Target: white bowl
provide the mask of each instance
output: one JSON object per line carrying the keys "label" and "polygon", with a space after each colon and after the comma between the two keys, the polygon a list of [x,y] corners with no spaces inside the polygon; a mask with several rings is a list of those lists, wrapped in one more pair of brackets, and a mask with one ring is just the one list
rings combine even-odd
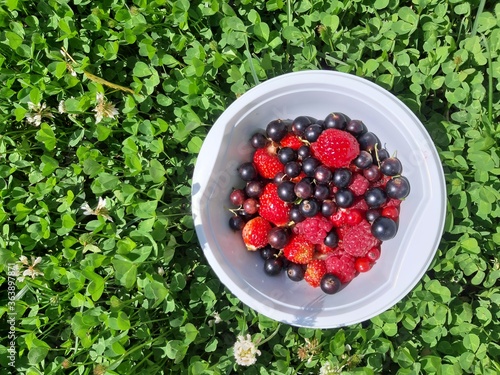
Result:
{"label": "white bowl", "polygon": [[[377,85],[357,76],[332,71],[303,71],[279,76],[258,85],[233,102],[223,113],[212,127],[202,147],[195,167],[192,184],[192,211],[197,234],[207,260],[223,284],[245,304],[267,317],[295,326],[318,328],[331,328],[355,324],[371,318],[390,308],[408,294],[425,273],[434,256],[441,238],[445,220],[446,192],[444,176],[438,154],[429,135],[417,117],[397,98]],[[292,119],[303,114],[321,119],[334,111],[343,112],[353,119],[362,120],[371,132],[376,133],[391,154],[395,151],[403,166],[403,173],[410,181],[411,193],[401,206],[400,224],[396,237],[382,244],[382,256],[370,271],[359,275],[336,295],[326,295],[318,288],[313,288],[305,282],[291,282],[284,273],[275,277],[266,276],[263,271],[263,261],[257,253],[247,251],[238,232],[234,232],[227,226],[230,215],[228,197],[233,187],[244,186],[237,174],[237,166],[251,158],[252,148],[247,141],[258,128],[264,129],[269,122],[277,118]]]}

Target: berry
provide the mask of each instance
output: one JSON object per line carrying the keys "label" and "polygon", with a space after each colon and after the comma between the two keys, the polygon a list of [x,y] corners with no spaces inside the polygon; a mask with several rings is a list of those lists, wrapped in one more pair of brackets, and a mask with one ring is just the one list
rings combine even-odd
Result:
{"label": "berry", "polygon": [[371,228],[371,232],[375,238],[380,239],[378,240],[384,241],[392,239],[396,235],[398,228],[397,223],[393,220],[389,218],[380,216],[373,222]]}
{"label": "berry", "polygon": [[323,127],[326,129],[337,129],[344,130],[347,124],[350,120],[345,114],[338,112],[333,112],[326,116],[324,120]]}
{"label": "berry", "polygon": [[307,218],[310,218],[316,215],[319,211],[320,207],[318,202],[314,199],[308,199],[301,201],[300,205],[299,205],[301,213]]}
{"label": "berry", "polygon": [[242,235],[244,243],[248,250],[254,251],[267,245],[268,241],[267,239],[268,233],[271,229],[271,224],[267,220],[263,218],[258,216],[248,221],[245,225],[242,230]]}
{"label": "berry", "polygon": [[267,144],[267,138],[262,134],[260,133],[256,133],[250,138],[250,142],[253,147],[257,149],[262,148],[264,148]]}
{"label": "berry", "polygon": [[355,196],[363,196],[370,185],[369,181],[363,176],[361,174],[355,173],[353,176],[351,184],[349,185],[349,189],[352,191]]}
{"label": "berry", "polygon": [[304,280],[313,287],[318,287],[320,284],[323,277],[327,271],[326,266],[324,261],[319,259],[315,259],[308,263],[306,269],[304,276]]}
{"label": "berry", "polygon": [[402,166],[401,162],[398,158],[394,157],[390,157],[383,160],[380,165],[380,169],[383,174],[389,176],[393,176],[400,175],[402,172]]}
{"label": "berry", "polygon": [[286,269],[287,276],[288,276],[290,280],[297,282],[303,280],[305,271],[303,266],[299,264],[293,263],[289,263]]}
{"label": "berry", "polygon": [[298,150],[303,144],[300,138],[296,135],[290,132],[289,132],[281,139],[280,143],[281,147],[288,147],[294,150]]}
{"label": "berry", "polygon": [[347,208],[351,206],[353,204],[354,200],[354,195],[351,190],[347,189],[339,189],[335,194],[335,199],[337,206],[343,208]]}
{"label": "berry", "polygon": [[322,278],[320,284],[321,289],[324,293],[329,294],[333,294],[337,293],[340,289],[341,285],[341,283],[338,277],[331,273],[326,273]]}
{"label": "berry", "polygon": [[235,231],[242,230],[246,223],[242,217],[235,215],[237,216],[232,216],[229,220],[229,227],[233,230]]}
{"label": "berry", "polygon": [[321,184],[325,184],[329,183],[332,179],[333,175],[330,169],[323,165],[320,165],[315,169],[314,174],[314,178],[316,182]]}
{"label": "berry", "polygon": [[256,199],[252,198],[247,198],[243,203],[243,208],[246,213],[250,215],[257,213],[259,205],[258,201]]}
{"label": "berry", "polygon": [[287,127],[287,122],[280,119],[276,120],[274,120],[269,123],[266,128],[266,132],[268,137],[272,140],[276,142],[279,142],[286,135],[288,130]]}
{"label": "berry", "polygon": [[397,220],[399,216],[399,210],[397,207],[393,206],[387,206],[383,208],[382,207],[381,216],[390,218],[391,219],[395,221],[397,221]]}
{"label": "berry", "polygon": [[403,176],[398,176],[392,178],[386,183],[385,190],[389,198],[399,199],[400,200],[405,198],[409,195],[410,191],[410,186],[409,182],[407,178]]}
{"label": "berry", "polygon": [[278,152],[278,157],[281,163],[285,165],[289,162],[297,160],[297,153],[292,148],[286,147],[282,147]]}
{"label": "berry", "polygon": [[324,245],[330,248],[334,248],[337,247],[338,243],[339,240],[338,235],[335,229],[333,229],[325,236],[324,241]]}
{"label": "berry", "polygon": [[235,206],[241,206],[246,198],[245,192],[243,190],[239,189],[236,189],[232,191],[230,195],[230,199],[231,203]]}
{"label": "berry", "polygon": [[304,133],[304,137],[307,141],[311,142],[315,142],[321,134],[323,130],[322,126],[318,124],[311,124],[305,129]]}
{"label": "berry", "polygon": [[286,202],[292,202],[296,200],[296,195],[294,192],[295,185],[293,182],[289,181],[284,181],[278,185],[278,189],[277,192],[280,199]]}
{"label": "berry", "polygon": [[311,147],[313,155],[328,167],[339,168],[349,166],[350,162],[358,156],[360,150],[359,145],[355,137],[344,131],[336,129],[327,129],[322,132],[317,141],[311,144]]}
{"label": "berry", "polygon": [[246,195],[251,198],[257,198],[261,195],[263,191],[264,185],[262,181],[255,180],[247,182],[245,189]]}
{"label": "berry", "polygon": [[245,181],[250,181],[256,178],[258,174],[256,169],[253,163],[251,162],[245,162],[238,167],[238,172],[240,177]]}
{"label": "berry", "polygon": [[380,141],[379,139],[374,133],[370,132],[366,132],[358,137],[358,139],[359,145],[362,150],[371,151],[380,148]]}
{"label": "berry", "polygon": [[371,231],[371,226],[366,220],[362,220],[360,223],[354,226],[348,227],[344,233],[343,238],[342,246],[347,253],[355,257],[365,256],[368,251],[373,247],[378,245],[379,241],[374,236]]}
{"label": "berry", "polygon": [[356,273],[354,262],[354,258],[346,253],[342,255],[332,255],[328,257],[325,261],[326,268],[328,273],[335,275],[339,279],[341,283],[347,283],[351,281],[355,277]]}
{"label": "berry", "polygon": [[300,208],[298,205],[295,205],[291,207],[289,215],[289,219],[296,224],[297,223],[299,223],[305,220],[305,216],[301,213]]}
{"label": "berry", "polygon": [[371,269],[372,265],[371,261],[366,257],[360,257],[355,260],[355,270],[361,273],[369,271]]}
{"label": "berry", "polygon": [[259,201],[259,215],[277,226],[283,226],[287,225],[289,217],[290,207],[289,203],[282,201],[279,197],[277,191],[277,186],[272,183],[268,183],[265,187]]}
{"label": "berry", "polygon": [[315,216],[307,218],[303,221],[296,224],[293,230],[295,234],[301,235],[305,238],[310,242],[314,244],[321,244],[324,240],[327,235],[332,229],[333,225],[328,219],[320,215]]}
{"label": "berry", "polygon": [[293,178],[299,176],[302,170],[302,168],[300,164],[298,162],[294,161],[289,161],[284,167],[284,172],[288,177]]}
{"label": "berry", "polygon": [[265,260],[264,265],[264,271],[267,275],[271,276],[275,276],[279,274],[283,268],[283,259],[279,257],[274,257],[269,259]]}
{"label": "berry", "polygon": [[288,243],[290,235],[288,230],[286,228],[280,227],[273,227],[268,233],[268,242],[273,248],[277,249],[281,249]]}
{"label": "berry", "polygon": [[363,150],[361,150],[359,154],[353,162],[357,167],[361,169],[365,169],[369,168],[372,164],[373,162],[373,158],[371,154],[367,151]]}
{"label": "berry", "polygon": [[345,223],[350,226],[354,226],[358,224],[363,220],[364,216],[361,210],[355,209],[350,209],[347,214],[346,216]]}
{"label": "berry", "polygon": [[374,262],[380,258],[381,253],[379,248],[377,247],[373,247],[367,252],[365,256],[372,262]]}
{"label": "berry", "polygon": [[372,164],[371,166],[363,170],[363,175],[368,181],[373,182],[377,181],[381,178],[382,174],[379,168],[376,164]]}
{"label": "berry", "polygon": [[297,197],[299,198],[306,199],[310,198],[313,194],[314,190],[312,184],[307,179],[303,179],[295,185],[294,191]]}
{"label": "berry", "polygon": [[257,149],[254,154],[253,159],[254,164],[257,171],[262,177],[269,179],[273,179],[278,173],[283,171],[283,166],[276,154],[273,154],[269,151],[270,147],[268,148]]}
{"label": "berry", "polygon": [[336,212],[337,208],[336,204],[331,200],[325,200],[322,202],[321,211],[321,212],[323,216],[328,217],[332,215]]}
{"label": "berry", "polygon": [[269,259],[273,257],[277,257],[280,251],[277,249],[270,246],[271,245],[266,245],[266,246],[260,249],[259,250],[261,256],[264,260]]}
{"label": "berry", "polygon": [[306,176],[310,177],[314,177],[315,171],[317,167],[321,164],[319,160],[310,156],[302,161],[302,169]]}
{"label": "berry", "polygon": [[365,125],[362,121],[358,120],[352,120],[347,123],[345,130],[353,135],[353,136],[357,137],[367,132],[367,129]]}
{"label": "berry", "polygon": [[315,246],[303,236],[293,234],[291,238],[287,245],[283,249],[283,253],[286,258],[290,261],[294,263],[303,264],[308,264],[313,258]]}
{"label": "berry", "polygon": [[296,118],[295,118],[292,123],[292,130],[295,135],[299,136],[303,136],[305,130],[312,122],[310,118],[306,116],[300,116]]}
{"label": "berry", "polygon": [[389,152],[385,149],[381,149],[379,150],[375,150],[375,160],[377,160],[380,162],[390,157],[390,156]]}
{"label": "berry", "polygon": [[306,145],[302,145],[297,151],[299,157],[303,160],[311,156],[311,152],[310,147]]}
{"label": "berry", "polygon": [[336,169],[333,173],[333,183],[336,187],[340,188],[344,188],[348,186],[350,184],[352,176],[352,172],[348,169],[344,168],[339,168],[341,169]]}
{"label": "berry", "polygon": [[371,209],[367,211],[366,212],[365,216],[367,221],[371,223],[377,219],[380,215],[380,214],[379,210],[375,209]]}
{"label": "berry", "polygon": [[322,202],[330,196],[330,189],[328,185],[319,184],[318,186],[317,184],[314,190],[314,198],[318,199],[317,200]]}
{"label": "berry", "polygon": [[336,227],[340,227],[344,225],[345,224],[345,220],[347,213],[347,211],[343,209],[338,209],[334,214],[329,217],[329,219],[333,224]]}
{"label": "berry", "polygon": [[364,198],[366,202],[371,209],[380,207],[386,202],[387,198],[387,196],[384,190],[378,187],[375,187],[368,189],[364,195]]}

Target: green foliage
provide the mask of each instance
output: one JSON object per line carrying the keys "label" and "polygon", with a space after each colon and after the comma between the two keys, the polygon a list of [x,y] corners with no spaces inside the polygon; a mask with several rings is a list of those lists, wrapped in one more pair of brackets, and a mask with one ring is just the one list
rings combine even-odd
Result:
{"label": "green foliage", "polygon": [[[35,268],[44,274],[17,281],[15,310],[9,310],[7,294],[2,294],[0,317],[15,315],[16,367],[21,374],[126,374],[130,373],[213,374],[315,374],[329,362],[333,374],[500,374],[500,258],[499,128],[500,104],[500,5],[485,1],[399,0],[354,1],[268,0],[230,2],[226,0],[42,1],[4,0],[0,10],[0,286],[10,286],[8,265],[18,263],[21,256],[43,259]],[[362,76],[392,91],[420,117],[438,148],[445,171],[449,197],[445,232],[430,270],[411,293],[391,309],[363,324],[332,330],[300,329],[274,322],[250,310],[227,291],[208,266],[196,239],[190,212],[190,179],[199,149],[212,123],[234,99],[260,82],[286,72],[310,69],[332,69]],[[231,350],[238,335],[249,333],[260,343],[257,364],[247,368],[237,365]],[[8,342],[0,344],[0,374],[8,373]]]}

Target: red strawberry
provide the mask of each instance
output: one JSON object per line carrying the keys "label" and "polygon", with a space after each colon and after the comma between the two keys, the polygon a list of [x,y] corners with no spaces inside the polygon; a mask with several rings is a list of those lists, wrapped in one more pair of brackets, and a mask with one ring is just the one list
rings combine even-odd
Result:
{"label": "red strawberry", "polygon": [[265,148],[257,149],[254,154],[253,161],[258,173],[263,177],[269,179],[273,179],[279,172],[283,172],[284,167],[282,163],[280,162],[278,157],[275,152],[269,151],[273,149],[269,147]]}
{"label": "red strawberry", "polygon": [[282,140],[281,138],[280,145],[283,147],[289,147],[295,150],[296,150],[302,146],[303,144],[301,140],[298,136],[291,132],[288,132]]}
{"label": "red strawberry", "polygon": [[362,175],[357,173],[354,173],[352,182],[349,188],[354,194],[356,196],[361,196],[365,193],[368,188],[370,184],[368,180]]}
{"label": "red strawberry", "polygon": [[273,183],[268,183],[264,188],[263,192],[259,199],[259,215],[274,224],[278,226],[284,226],[288,224],[289,220],[290,204],[285,202],[279,198],[277,191],[277,186]]}
{"label": "red strawberry", "polygon": [[371,248],[379,245],[380,241],[372,235],[371,230],[371,226],[367,221],[363,219],[360,223],[356,225],[351,227],[347,227],[343,237],[342,248],[349,254],[355,257],[361,257],[366,255],[366,254]]}
{"label": "red strawberry", "polygon": [[322,244],[328,232],[332,229],[333,225],[328,219],[320,214],[313,217],[307,218],[301,222],[296,224],[293,230],[293,232],[301,235],[308,239],[311,243],[316,244]]}
{"label": "red strawberry", "polygon": [[356,274],[355,263],[355,258],[347,254],[344,254],[339,256],[333,255],[329,257],[325,260],[325,265],[328,273],[331,273],[338,277],[342,283],[346,283],[350,281],[354,278]]}
{"label": "red strawberry", "polygon": [[356,158],[360,151],[359,144],[354,136],[347,132],[337,129],[327,129],[322,132],[317,141],[311,144],[311,149],[314,156],[327,166],[335,168],[348,167],[351,161]]}
{"label": "red strawberry", "polygon": [[315,259],[308,263],[304,276],[304,280],[313,287],[317,287],[320,285],[322,277],[326,274],[327,270],[326,266],[324,261],[320,259]]}
{"label": "red strawberry", "polygon": [[288,244],[283,248],[283,253],[286,258],[292,262],[300,264],[308,264],[313,258],[315,246],[305,238],[299,235],[292,235],[292,236]]}
{"label": "red strawberry", "polygon": [[243,240],[248,250],[254,251],[267,245],[268,241],[268,232],[272,229],[271,225],[268,221],[261,217],[257,216],[246,223],[242,230],[242,234]]}

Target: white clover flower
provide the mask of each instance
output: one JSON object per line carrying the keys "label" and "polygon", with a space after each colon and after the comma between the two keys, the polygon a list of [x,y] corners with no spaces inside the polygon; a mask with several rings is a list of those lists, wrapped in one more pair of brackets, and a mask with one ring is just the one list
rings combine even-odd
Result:
{"label": "white clover flower", "polygon": [[29,111],[25,115],[26,120],[31,124],[37,127],[41,125],[43,118],[54,118],[49,107],[48,109],[45,103],[39,104],[35,104],[31,102],[28,102],[28,107]]}
{"label": "white clover flower", "polygon": [[320,375],[339,375],[341,372],[341,370],[336,367],[333,367],[331,363],[329,362],[325,362],[320,369],[319,374]]}
{"label": "white clover flower", "polygon": [[96,95],[96,99],[97,103],[95,108],[92,110],[97,113],[95,113],[96,123],[101,122],[103,118],[115,118],[119,113],[113,104],[105,100],[103,93],[98,92]]}
{"label": "white clover flower", "polygon": [[113,222],[113,220],[109,214],[108,210],[106,207],[106,199],[101,197],[99,197],[98,204],[96,208],[97,209],[92,209],[87,202],[84,203],[81,207],[81,208],[84,212],[82,213],[85,215],[92,215],[101,216],[110,221]]}
{"label": "white clover flower", "polygon": [[251,340],[251,336],[247,333],[246,337],[239,335],[233,347],[234,352],[234,356],[236,360],[236,363],[242,366],[249,366],[255,364],[256,360],[256,356],[261,355],[261,352],[257,348],[255,344]]}
{"label": "white clover flower", "polygon": [[58,107],[58,111],[61,115],[62,114],[66,113],[66,109],[64,100],[61,100],[59,103]]}
{"label": "white clover flower", "polygon": [[166,273],[165,272],[164,268],[160,266],[159,268],[158,266],[157,273],[161,276],[162,276]]}
{"label": "white clover flower", "polygon": [[209,320],[208,323],[209,327],[211,327],[215,325],[216,324],[218,324],[223,321],[222,320],[218,312],[216,310],[212,315],[214,319]]}
{"label": "white clover flower", "polygon": [[28,276],[34,279],[38,276],[42,276],[45,274],[44,273],[35,268],[42,260],[41,256],[36,258],[32,257],[31,261],[31,265],[29,262],[27,257],[23,255],[23,256],[20,257],[20,261],[23,265],[27,267],[27,269],[23,271],[22,275],[17,279],[21,282],[25,281],[23,280]]}

